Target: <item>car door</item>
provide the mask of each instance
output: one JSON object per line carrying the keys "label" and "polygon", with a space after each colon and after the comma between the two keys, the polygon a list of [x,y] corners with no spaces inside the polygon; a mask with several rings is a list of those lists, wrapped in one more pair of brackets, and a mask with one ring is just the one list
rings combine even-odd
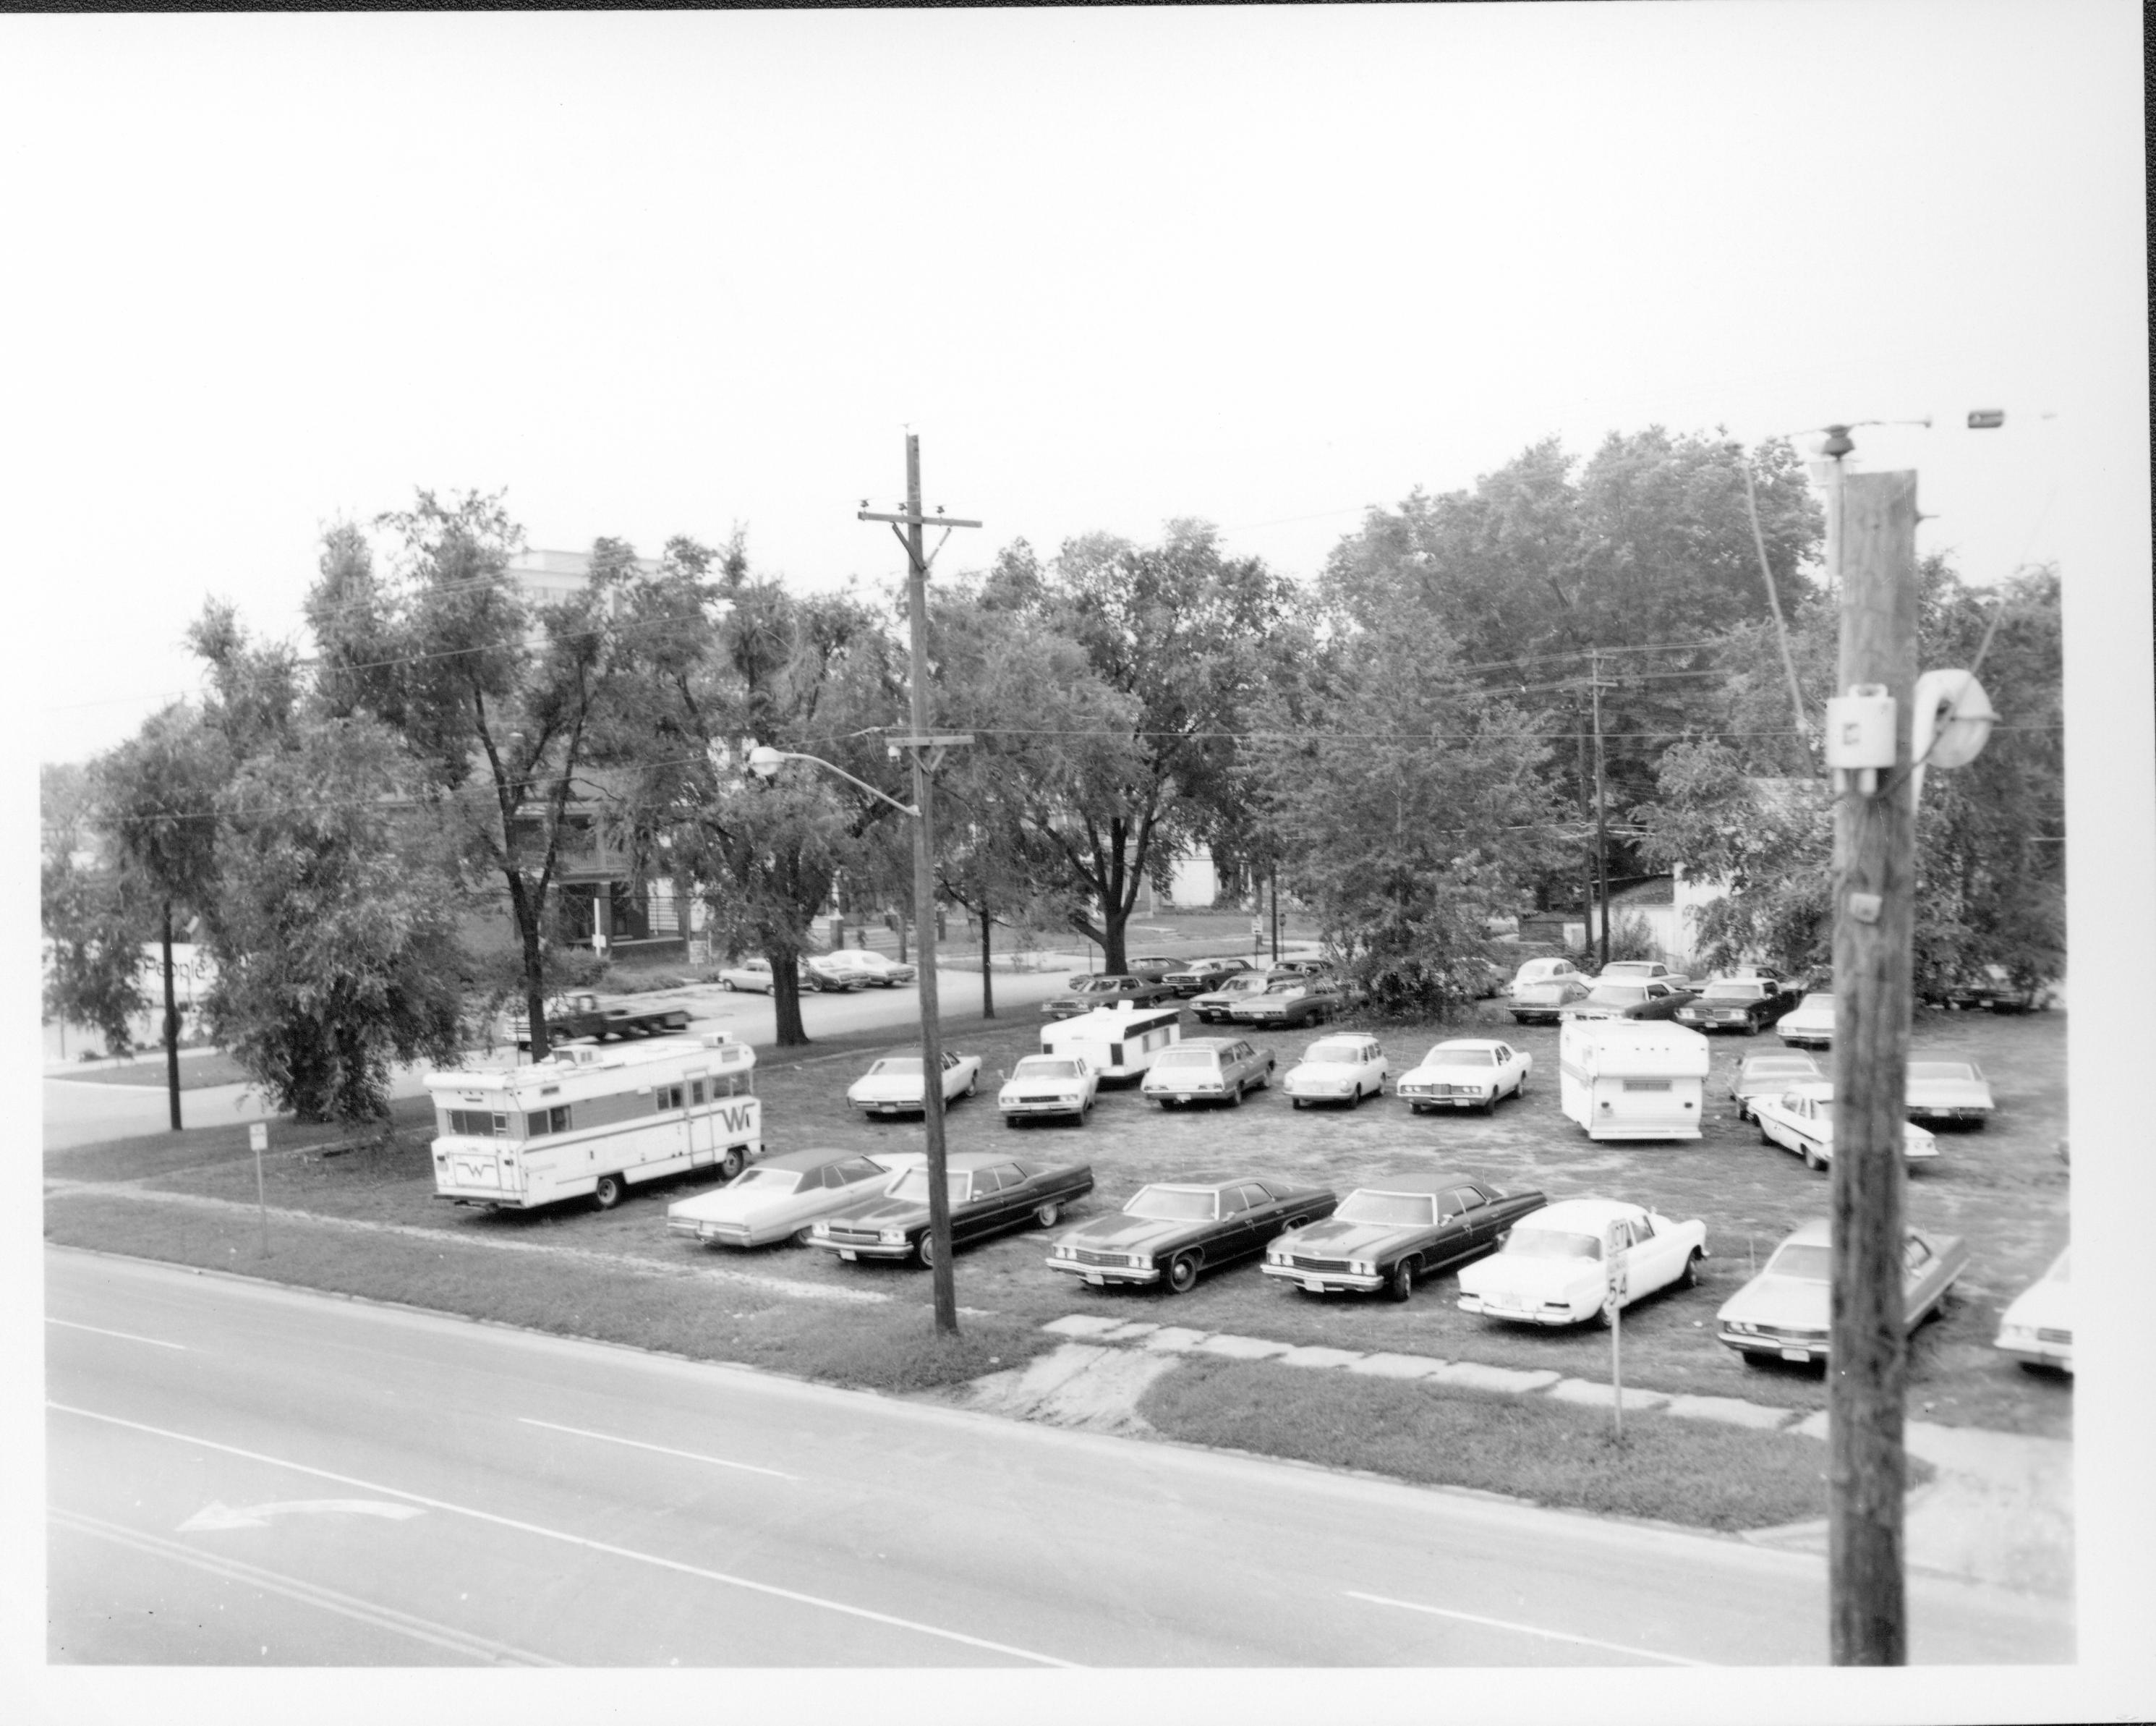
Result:
{"label": "car door", "polygon": [[1629,1287],[1628,1301],[1664,1287],[1674,1280],[1681,1264],[1681,1243],[1674,1234],[1658,1230],[1652,1215],[1642,1215],[1631,1224],[1632,1242],[1627,1261]]}
{"label": "car door", "polygon": [[996,1188],[982,1205],[973,1234],[985,1235],[1000,1231],[1023,1219],[1031,1210],[1029,1183],[1026,1171],[1017,1163],[1007,1163],[975,1172],[977,1184],[985,1179],[993,1179]]}
{"label": "car door", "polygon": [[1478,1185],[1465,1184],[1442,1194],[1441,1210],[1455,1220],[1455,1227],[1440,1240],[1440,1249],[1447,1262],[1475,1253],[1494,1244],[1498,1220],[1486,1194]]}
{"label": "car door", "polygon": [[1904,1331],[1912,1331],[1922,1314],[1939,1295],[1946,1274],[1946,1262],[1912,1230],[1905,1235],[1903,1276],[1905,1307]]}

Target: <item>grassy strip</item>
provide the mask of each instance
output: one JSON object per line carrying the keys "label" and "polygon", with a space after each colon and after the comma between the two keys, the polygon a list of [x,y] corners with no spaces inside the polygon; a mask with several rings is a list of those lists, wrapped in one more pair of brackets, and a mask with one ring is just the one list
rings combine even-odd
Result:
{"label": "grassy strip", "polygon": [[[93,1067],[63,1073],[47,1073],[46,1077],[66,1081],[165,1090],[169,1081],[166,1064],[161,1054],[158,1057],[116,1066]],[[250,1076],[228,1056],[219,1052],[204,1056],[192,1056],[180,1061],[180,1088],[183,1092],[245,1081]]]}
{"label": "grassy strip", "polygon": [[[1622,1444],[1612,1439],[1609,1413],[1570,1404],[1256,1363],[1188,1359],[1142,1394],[1137,1412],[1167,1437],[1387,1475],[1414,1482],[1481,1488],[1561,1507],[1727,1530],[1771,1527],[1826,1515],[1827,1449],[1816,1440],[1638,1413],[1627,1420]],[[1911,1458],[1911,1485],[1929,1477],[1928,1467]]]}
{"label": "grassy strip", "polygon": [[273,1218],[269,1257],[262,1257],[259,1227],[253,1217],[115,1194],[69,1193],[48,1196],[46,1239],[173,1264],[230,1271],[300,1287],[398,1302],[562,1334],[677,1354],[691,1359],[750,1364],[850,1388],[903,1393],[953,1384],[1023,1362],[1060,1341],[1024,1322],[998,1316],[969,1317],[957,1338],[938,1337],[927,1299],[852,1307],[841,1317],[762,1291],[677,1273],[598,1267],[561,1256],[502,1253],[444,1238],[440,1243]]}
{"label": "grassy strip", "polygon": [[[251,1154],[248,1141],[248,1121],[229,1120],[217,1124],[192,1127],[175,1133],[167,1129],[95,1143],[44,1152],[43,1166],[45,1174],[62,1179],[84,1180],[131,1180],[219,1162],[248,1160],[251,1174]],[[331,1122],[304,1126],[280,1117],[270,1122],[271,1153],[352,1143],[380,1136],[380,1126]],[[421,1130],[434,1119],[430,1097],[400,1099],[391,1105],[390,1125],[406,1129]]]}

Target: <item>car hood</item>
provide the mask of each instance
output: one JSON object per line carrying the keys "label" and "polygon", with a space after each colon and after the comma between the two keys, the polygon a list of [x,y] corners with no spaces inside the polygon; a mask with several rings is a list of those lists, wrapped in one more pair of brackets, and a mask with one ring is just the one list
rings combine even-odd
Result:
{"label": "car hood", "polygon": [[2002,1328],[2010,1325],[2071,1330],[2071,1285],[2047,1278],[2031,1286],[2008,1305],[1999,1318]]}
{"label": "car hood", "polygon": [[1497,1076],[1496,1069],[1456,1066],[1425,1066],[1417,1067],[1401,1076],[1398,1082],[1464,1084],[1473,1083],[1494,1086]]}
{"label": "car hood", "polygon": [[1539,1300],[1575,1299],[1582,1293],[1599,1291],[1605,1280],[1599,1261],[1541,1258],[1502,1252],[1460,1271],[1458,1282],[1463,1292],[1476,1294],[1499,1293],[1519,1294]]}
{"label": "car hood", "polygon": [[925,1095],[923,1082],[920,1076],[877,1076],[856,1081],[847,1093],[850,1099],[863,1101],[920,1101]]}
{"label": "car hood", "polygon": [[1994,1101],[1987,1082],[1974,1080],[1910,1077],[1905,1083],[1905,1100],[1907,1106],[1933,1107],[1991,1107]]}
{"label": "car hood", "polygon": [[928,1222],[931,1210],[926,1202],[908,1199],[903,1199],[876,1194],[833,1213],[830,1220],[854,1227],[882,1228],[906,1228]]}
{"label": "car hood", "polygon": [[1333,1219],[1312,1225],[1276,1238],[1270,1250],[1322,1253],[1327,1256],[1352,1258],[1372,1256],[1431,1226],[1359,1223]]}
{"label": "car hood", "polygon": [[761,1184],[737,1192],[723,1188],[668,1206],[668,1216],[702,1222],[729,1222],[751,1224],[802,1194],[764,1193]]}
{"label": "car hood", "polygon": [[1359,1081],[1361,1069],[1359,1066],[1331,1063],[1301,1062],[1291,1068],[1285,1076],[1283,1083],[1291,1088],[1304,1086],[1322,1088],[1345,1088]]}
{"label": "car hood", "polygon": [[1825,1330],[1830,1323],[1830,1290],[1828,1282],[1762,1273],[1724,1303],[1717,1314],[1717,1323],[1741,1322],[1793,1329]]}
{"label": "car hood", "polygon": [[1117,1213],[1094,1219],[1062,1236],[1058,1244],[1080,1245],[1096,1250],[1125,1251],[1149,1251],[1185,1240],[1212,1225],[1205,1220],[1152,1220]]}
{"label": "car hood", "polygon": [[1083,1094],[1087,1086],[1087,1080],[1082,1077],[1059,1078],[1036,1078],[1029,1076],[1006,1081],[999,1088],[998,1101],[1053,1095]]}

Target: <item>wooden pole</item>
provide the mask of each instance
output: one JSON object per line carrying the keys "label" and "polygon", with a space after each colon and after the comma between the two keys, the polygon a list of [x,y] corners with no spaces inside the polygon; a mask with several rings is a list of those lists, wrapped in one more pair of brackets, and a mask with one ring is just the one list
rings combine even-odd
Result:
{"label": "wooden pole", "polygon": [[178,1061],[179,1020],[175,993],[172,901],[168,898],[163,902],[162,931],[162,982],[164,1000],[163,1038],[166,1058],[170,1131],[182,1130],[180,1079]]}
{"label": "wooden pole", "polygon": [[1610,963],[1610,912],[1608,870],[1605,767],[1600,706],[1601,682],[1598,655],[1591,660],[1595,796],[1597,896],[1600,909],[1599,968],[1606,969]]}
{"label": "wooden pole", "polygon": [[1915,473],[1849,474],[1842,479],[1839,539],[1841,627],[1837,690],[1845,695],[1858,684],[1883,685],[1896,701],[1896,765],[1868,797],[1856,789],[1854,773],[1837,775],[1835,871],[1835,1155],[1831,1163],[1833,1276],[1829,1395],[1830,1509],[1829,1540],[1831,1661],[1838,1666],[1905,1665],[1907,1658],[1903,1559],[1905,1346],[1902,1300],[1904,1081],[1909,1038],[1914,871],[1914,805],[1907,782],[1916,659]]}

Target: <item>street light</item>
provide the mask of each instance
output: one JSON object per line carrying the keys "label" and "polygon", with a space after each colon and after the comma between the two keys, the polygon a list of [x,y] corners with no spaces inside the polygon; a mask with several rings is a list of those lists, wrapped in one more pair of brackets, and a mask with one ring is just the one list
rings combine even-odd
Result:
{"label": "street light", "polygon": [[786,760],[808,761],[839,775],[906,815],[917,819],[920,812],[916,807],[901,802],[831,763],[819,757],[795,752],[780,751],[768,746],[758,746],[748,754],[747,763],[749,773],[767,782],[775,778],[780,763]]}

